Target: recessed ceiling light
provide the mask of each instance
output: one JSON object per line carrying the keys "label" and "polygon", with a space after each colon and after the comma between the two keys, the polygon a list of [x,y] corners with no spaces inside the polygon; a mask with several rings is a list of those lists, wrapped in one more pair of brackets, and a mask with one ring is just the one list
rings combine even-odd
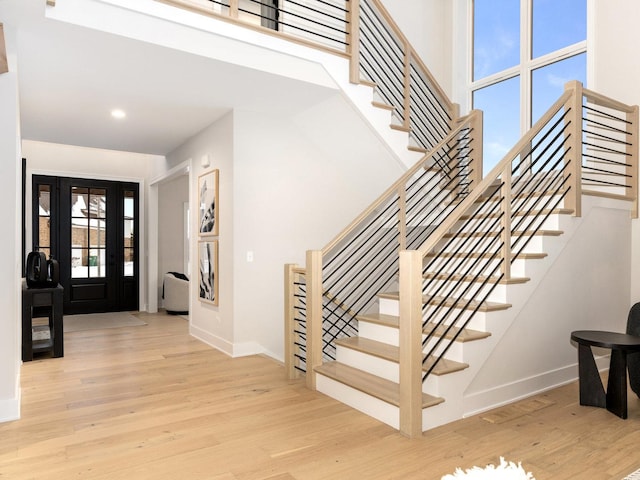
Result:
{"label": "recessed ceiling light", "polygon": [[115,109],[111,111],[112,118],[113,117],[117,119],[122,119],[126,117],[126,112],[120,109]]}

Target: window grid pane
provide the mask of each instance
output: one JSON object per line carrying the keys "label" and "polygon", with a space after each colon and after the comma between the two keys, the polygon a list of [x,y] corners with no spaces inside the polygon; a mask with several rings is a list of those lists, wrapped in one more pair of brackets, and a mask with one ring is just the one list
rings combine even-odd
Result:
{"label": "window grid pane", "polygon": [[474,30],[473,34],[474,48],[473,54],[474,64],[473,79],[477,80],[520,64],[520,2],[515,0],[503,0],[498,7],[495,0],[474,0]]}
{"label": "window grid pane", "polygon": [[107,198],[105,189],[98,188],[72,187],[71,215],[72,241],[71,249],[72,267],[72,278],[100,278],[106,276],[106,241],[107,237],[106,222],[106,206]]}
{"label": "window grid pane", "polygon": [[537,58],[541,56],[577,43],[586,40],[586,0],[533,0],[532,10],[533,14],[532,27],[532,58]]}

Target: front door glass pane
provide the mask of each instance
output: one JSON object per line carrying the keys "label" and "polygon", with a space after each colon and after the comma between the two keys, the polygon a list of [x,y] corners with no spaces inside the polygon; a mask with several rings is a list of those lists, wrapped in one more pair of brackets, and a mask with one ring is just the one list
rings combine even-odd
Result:
{"label": "front door glass pane", "polygon": [[71,233],[72,243],[71,248],[72,278],[100,278],[106,276],[106,240],[107,236],[106,215],[106,203],[107,197],[105,189],[100,189],[81,187],[72,187],[71,192],[72,197],[71,206]]}

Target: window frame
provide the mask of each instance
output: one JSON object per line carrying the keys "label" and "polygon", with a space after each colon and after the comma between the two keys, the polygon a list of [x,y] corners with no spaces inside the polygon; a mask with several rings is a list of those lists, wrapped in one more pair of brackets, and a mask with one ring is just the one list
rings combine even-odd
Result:
{"label": "window frame", "polygon": [[520,135],[524,135],[532,127],[532,76],[534,70],[556,63],[581,54],[586,54],[586,69],[585,76],[589,85],[591,77],[589,46],[589,33],[591,29],[591,22],[592,0],[586,0],[586,35],[587,39],[532,59],[533,53],[533,0],[520,0],[520,63],[517,65],[477,80],[473,79],[474,51],[474,8],[475,0],[467,1],[467,56],[466,74],[467,80],[466,94],[464,101],[470,111],[473,107],[473,96],[474,92],[505,80],[520,76]]}

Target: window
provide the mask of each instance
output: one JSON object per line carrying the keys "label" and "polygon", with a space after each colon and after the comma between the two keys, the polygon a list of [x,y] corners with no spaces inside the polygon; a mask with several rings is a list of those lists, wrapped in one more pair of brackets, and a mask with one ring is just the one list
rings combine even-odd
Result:
{"label": "window", "polygon": [[488,173],[516,143],[519,139],[548,109],[563,92],[565,83],[571,80],[577,80],[586,84],[586,0],[473,0],[473,61],[471,91],[473,107],[484,111],[484,174]]}
{"label": "window", "polygon": [[107,235],[106,216],[106,209],[107,199],[106,190],[101,189],[72,186],[71,191],[71,209],[72,273],[72,278],[100,278],[106,276],[106,239]]}
{"label": "window", "polygon": [[51,248],[51,185],[37,185],[38,209],[38,230],[34,236],[35,240],[35,249],[45,253],[48,259],[52,255]]}

